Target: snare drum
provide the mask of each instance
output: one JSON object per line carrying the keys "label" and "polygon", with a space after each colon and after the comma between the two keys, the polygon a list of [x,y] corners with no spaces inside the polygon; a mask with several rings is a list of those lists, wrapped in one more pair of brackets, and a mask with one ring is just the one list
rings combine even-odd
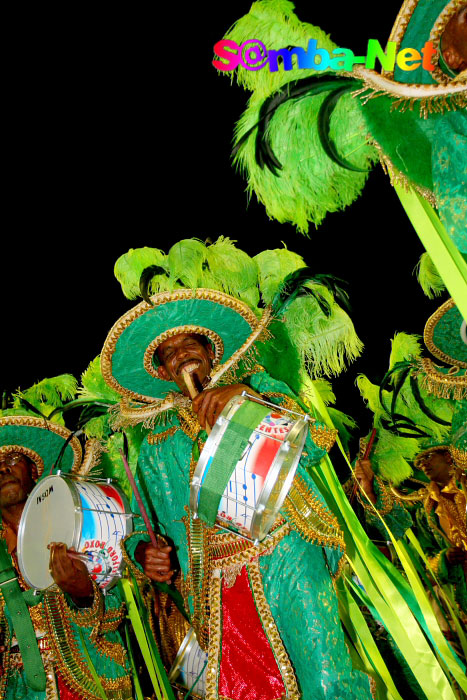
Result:
{"label": "snare drum", "polygon": [[187,689],[193,688],[193,696],[205,697],[206,687],[206,683],[205,679],[208,654],[201,649],[197,641],[193,627],[188,632],[183,641],[168,676],[170,682],[181,686]]}
{"label": "snare drum", "polygon": [[191,483],[190,507],[195,518],[199,516],[212,525],[213,504],[217,504],[217,523],[255,541],[262,541],[272,526],[291,486],[304,445],[308,428],[309,416],[286,410],[263,401],[249,399],[247,395],[235,396],[225,407],[212,429],[201,454]]}
{"label": "snare drum", "polygon": [[110,482],[77,479],[62,473],[41,479],[32,490],[24,507],[18,530],[17,554],[19,567],[25,580],[30,587],[40,591],[55,583],[49,571],[49,551],[46,546],[52,542],[63,542],[69,547],[86,554],[88,559],[87,567],[93,580],[104,590],[109,589],[120,578],[124,565],[119,542],[133,530],[132,517],[127,499],[120,489]]}

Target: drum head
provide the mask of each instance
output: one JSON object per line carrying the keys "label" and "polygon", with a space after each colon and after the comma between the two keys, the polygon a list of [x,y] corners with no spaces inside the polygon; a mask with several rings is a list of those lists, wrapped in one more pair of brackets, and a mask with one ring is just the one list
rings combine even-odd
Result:
{"label": "drum head", "polygon": [[19,526],[17,550],[18,562],[22,574],[26,582],[30,587],[41,590],[55,583],[49,571],[49,561],[50,553],[46,546],[52,542],[63,542],[69,547],[78,547],[82,514],[76,510],[79,501],[73,484],[57,474],[42,479],[31,492],[25,505]]}

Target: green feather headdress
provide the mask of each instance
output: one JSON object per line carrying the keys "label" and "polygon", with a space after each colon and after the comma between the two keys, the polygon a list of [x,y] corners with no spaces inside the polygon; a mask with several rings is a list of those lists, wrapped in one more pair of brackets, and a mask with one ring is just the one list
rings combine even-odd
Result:
{"label": "green feather headdress", "polygon": [[106,341],[101,358],[102,376],[112,389],[128,399],[143,403],[163,402],[171,390],[177,392],[177,385],[158,378],[153,360],[156,347],[165,338],[185,330],[204,334],[212,341],[216,354],[211,384],[248,374],[259,361],[275,378],[295,384],[292,388],[299,393],[301,371],[316,376],[336,374],[344,368],[345,362],[358,356],[362,346],[356,335],[350,318],[341,306],[347,300],[339,281],[328,275],[313,274],[300,256],[286,249],[266,251],[252,258],[222,236],[214,243],[208,246],[196,239],[183,240],[174,245],[166,256],[157,249],[131,250],[117,261],[115,270],[125,295],[133,299],[138,293],[147,299],[118,320]]}

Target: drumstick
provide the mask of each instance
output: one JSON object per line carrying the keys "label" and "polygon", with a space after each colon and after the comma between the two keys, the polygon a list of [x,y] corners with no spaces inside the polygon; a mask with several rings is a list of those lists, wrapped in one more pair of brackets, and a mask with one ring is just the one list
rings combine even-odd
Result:
{"label": "drumstick", "polygon": [[[370,438],[364,453],[362,460],[368,459],[370,453],[373,446],[374,441],[376,434],[376,428],[373,428],[371,433]],[[358,485],[358,481],[356,479],[355,482],[350,499],[351,504],[357,492]]]}
{"label": "drumstick", "polygon": [[150,538],[152,544],[155,548],[160,549],[160,546],[157,541],[156,537],[140,494],[127,460],[123,451],[119,450],[121,455],[124,467],[126,473],[139,508],[141,515],[142,516]]}
{"label": "drumstick", "polygon": [[[190,397],[192,400],[200,393],[195,386],[194,381],[192,374],[185,370],[182,370],[182,374],[184,382],[188,390]],[[211,431],[210,425],[206,421],[206,431],[209,435]]]}

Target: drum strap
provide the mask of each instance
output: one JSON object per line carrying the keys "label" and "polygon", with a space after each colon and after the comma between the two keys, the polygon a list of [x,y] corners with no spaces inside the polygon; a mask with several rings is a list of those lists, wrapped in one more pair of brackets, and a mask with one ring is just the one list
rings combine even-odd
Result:
{"label": "drum strap", "polygon": [[219,503],[231,477],[237,463],[241,458],[255,429],[259,426],[265,417],[272,409],[253,401],[245,401],[238,409],[232,418],[212,459],[202,485],[198,509],[198,516],[209,525],[212,526],[216,520]]}
{"label": "drum strap", "polygon": [[1,538],[0,543],[0,588],[10,615],[22,658],[27,685],[34,691],[44,691],[46,687],[46,676],[36,638],[35,632],[28,609],[15,572],[11,563],[11,558],[7,550],[5,541]]}

